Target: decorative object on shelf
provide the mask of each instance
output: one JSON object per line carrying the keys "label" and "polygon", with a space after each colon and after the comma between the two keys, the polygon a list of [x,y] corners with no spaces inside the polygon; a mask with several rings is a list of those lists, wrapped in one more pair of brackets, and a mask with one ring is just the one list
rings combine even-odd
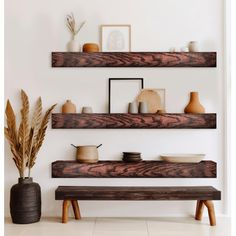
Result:
{"label": "decorative object on shelf", "polygon": [[71,32],[72,38],[70,42],[68,44],[68,51],[71,52],[76,52],[80,51],[80,45],[78,41],[76,40],[76,36],[82,28],[84,26],[85,22],[85,21],[83,22],[78,26],[75,21],[75,19],[73,14],[72,12],[69,16],[68,14],[66,18],[67,22],[67,26],[70,32]]}
{"label": "decorative object on shelf", "polygon": [[[16,126],[16,116],[9,100],[7,101],[6,110],[5,109],[7,127],[4,128],[5,137],[9,142],[14,162],[19,172],[20,177],[18,180],[18,184],[16,184],[11,188],[10,205],[10,210],[13,223],[24,224],[36,222],[40,220],[41,214],[41,195],[40,186],[36,183],[34,183],[31,177],[31,170],[35,163],[37,155],[43,143],[49,119],[52,111],[56,105],[56,104],[50,107],[43,117],[42,110],[42,102],[40,97],[37,101],[35,109],[33,113],[32,120],[30,123],[30,109],[28,95],[21,89],[22,110],[21,108],[21,121],[18,129]],[[28,176],[25,178],[25,172],[28,168]]]}
{"label": "decorative object on shelf", "polygon": [[160,156],[163,161],[178,163],[198,163],[202,161],[204,159],[205,155],[206,154],[164,154],[160,155]]}
{"label": "decorative object on shelf", "polygon": [[216,67],[216,60],[217,52],[198,52],[194,53],[176,52],[116,52],[112,52],[84,53],[80,53],[58,52],[52,52],[52,67],[149,67],[198,67]]}
{"label": "decorative object on shelf", "polygon": [[143,89],[137,97],[136,100],[137,102],[141,102],[143,101],[147,102],[148,106],[148,113],[155,113],[159,110],[164,110],[165,108],[165,89]]}
{"label": "decorative object on shelf", "polygon": [[130,114],[124,113],[108,114],[104,113],[86,114],[67,114],[57,113],[52,115],[52,128],[55,129],[216,129],[216,121],[217,117],[216,113],[200,114],[171,113],[159,114]]}
{"label": "decorative object on shelf", "polygon": [[[108,103],[109,109],[108,113],[127,113],[127,106],[128,102],[133,100],[137,95],[143,87],[143,78],[110,78],[109,80],[109,84],[108,88],[109,88],[108,94],[109,98]],[[121,90],[122,92],[122,97],[121,94]]]}
{"label": "decorative object on shelf", "polygon": [[87,113],[88,114],[93,113],[92,107],[86,106],[82,108],[82,113],[86,114]]}
{"label": "decorative object on shelf", "polygon": [[76,113],[76,108],[75,104],[72,103],[71,100],[66,100],[66,102],[62,107],[62,113]]}
{"label": "decorative object on shelf", "polygon": [[197,41],[190,41],[188,46],[189,50],[189,52],[199,52],[199,46]]}
{"label": "decorative object on shelf", "polygon": [[169,50],[169,52],[173,52],[171,53],[176,52],[176,48],[175,47],[171,47]]}
{"label": "decorative object on shelf", "polygon": [[102,52],[127,52],[131,51],[131,26],[129,25],[101,25],[101,48]]}
{"label": "decorative object on shelf", "polygon": [[76,148],[77,152],[76,153],[76,160],[82,163],[94,163],[98,162],[99,159],[98,150],[99,147],[103,145],[102,144],[98,145],[99,146],[93,145],[80,146],[76,146],[72,144],[71,145]]}
{"label": "decorative object on shelf", "polygon": [[148,110],[148,103],[146,101],[143,101],[139,102],[139,110],[138,108],[139,112],[140,113],[142,114],[149,113]]}
{"label": "decorative object on shelf", "polygon": [[189,52],[189,48],[186,46],[182,47],[180,49],[181,52]]}
{"label": "decorative object on shelf", "polygon": [[190,92],[190,100],[187,106],[185,107],[184,112],[187,113],[205,113],[205,108],[200,104],[198,92]]}
{"label": "decorative object on shelf", "polygon": [[98,44],[94,43],[87,43],[83,45],[83,52],[87,53],[98,52],[99,52],[99,48]]}
{"label": "decorative object on shelf", "polygon": [[130,102],[128,106],[128,113],[133,114],[137,114],[138,112],[138,105],[136,101],[134,102]]}
{"label": "decorative object on shelf", "polygon": [[123,156],[122,160],[125,162],[137,162],[142,161],[141,154],[140,152],[123,152]]}

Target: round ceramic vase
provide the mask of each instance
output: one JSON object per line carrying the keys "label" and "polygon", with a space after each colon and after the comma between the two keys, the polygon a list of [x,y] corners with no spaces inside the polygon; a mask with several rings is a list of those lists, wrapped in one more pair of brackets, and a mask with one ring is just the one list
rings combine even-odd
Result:
{"label": "round ceramic vase", "polygon": [[199,48],[198,43],[197,41],[190,41],[189,46],[189,52],[199,52]]}
{"label": "round ceramic vase", "polygon": [[93,113],[92,107],[89,107],[87,106],[82,108],[82,113],[87,113],[88,114]]}
{"label": "round ceramic vase", "polygon": [[184,111],[186,113],[205,113],[205,109],[201,104],[199,100],[199,97],[198,92],[190,92],[190,100],[188,104],[185,108]]}
{"label": "round ceramic vase", "polygon": [[79,52],[80,50],[80,46],[79,42],[75,40],[71,40],[72,41],[69,41],[68,45],[67,45],[69,53],[70,52]]}
{"label": "round ceramic vase", "polygon": [[72,100],[66,100],[66,102],[62,107],[62,113],[76,113],[76,106],[70,101]]}

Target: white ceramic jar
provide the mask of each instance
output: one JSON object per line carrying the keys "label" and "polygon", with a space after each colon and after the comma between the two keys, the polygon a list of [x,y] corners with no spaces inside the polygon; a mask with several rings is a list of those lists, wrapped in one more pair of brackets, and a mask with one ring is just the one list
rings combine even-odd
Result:
{"label": "white ceramic jar", "polygon": [[199,46],[197,41],[190,41],[189,44],[189,52],[199,52]]}
{"label": "white ceramic jar", "polygon": [[74,39],[73,38],[70,42],[69,40],[68,47],[68,51],[71,52],[79,52],[80,50],[80,46],[79,42]]}

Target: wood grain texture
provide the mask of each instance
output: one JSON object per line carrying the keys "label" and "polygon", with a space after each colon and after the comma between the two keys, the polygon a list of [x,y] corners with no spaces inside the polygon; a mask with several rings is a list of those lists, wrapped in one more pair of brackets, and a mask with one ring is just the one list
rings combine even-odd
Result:
{"label": "wood grain texture", "polygon": [[188,52],[123,52],[104,52],[90,53],[68,52],[52,52],[52,67],[216,67],[216,52],[196,52],[192,53]]}
{"label": "wood grain texture", "polygon": [[176,113],[154,114],[133,114],[121,113],[117,114],[113,113],[111,114],[100,114],[96,113],[92,114],[71,114],[54,113],[52,116],[52,128],[55,129],[216,129],[216,113],[192,114]]}
{"label": "wood grain texture", "polygon": [[80,163],[76,161],[57,161],[52,163],[52,177],[55,178],[216,178],[216,163],[212,161],[202,161],[199,163],[172,163],[160,161],[144,161],[133,163],[126,163],[122,161],[99,161],[98,163],[90,164]]}
{"label": "wood grain texture", "polygon": [[83,186],[59,186],[55,192],[55,200],[63,200],[67,199],[74,200],[221,200],[221,192],[210,186],[186,186],[182,187],[178,186],[162,187],[113,187]]}

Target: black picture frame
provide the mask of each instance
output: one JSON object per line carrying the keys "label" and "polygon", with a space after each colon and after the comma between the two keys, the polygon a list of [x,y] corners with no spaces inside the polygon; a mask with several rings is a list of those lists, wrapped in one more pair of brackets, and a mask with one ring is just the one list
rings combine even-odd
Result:
{"label": "black picture frame", "polygon": [[131,81],[136,80],[141,82],[141,89],[145,88],[144,87],[144,79],[142,78],[109,78],[108,94],[108,112],[110,115],[111,111],[111,85],[112,81]]}

